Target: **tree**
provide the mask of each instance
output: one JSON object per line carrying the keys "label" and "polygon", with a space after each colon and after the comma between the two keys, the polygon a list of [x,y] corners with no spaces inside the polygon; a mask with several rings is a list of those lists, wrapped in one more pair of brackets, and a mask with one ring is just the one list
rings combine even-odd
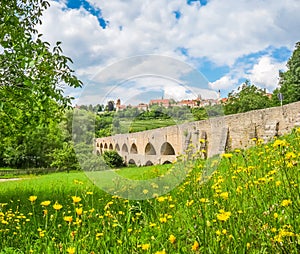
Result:
{"label": "tree", "polygon": [[[37,25],[41,24],[41,18],[43,11],[49,7],[49,2],[42,0],[2,0],[0,4],[0,159],[0,163],[3,162],[4,154],[9,155],[8,151],[14,151],[19,158],[34,157],[36,152],[34,147],[40,147],[39,141],[32,138],[35,134],[43,130],[44,133],[49,133],[50,124],[55,125],[61,120],[65,108],[69,106],[72,98],[64,95],[63,90],[64,86],[77,87],[81,87],[81,82],[73,75],[73,71],[69,66],[71,59],[63,55],[59,42],[51,49],[49,43],[42,41],[41,36],[36,29]],[[24,146],[28,150],[27,154],[24,154]],[[43,145],[47,145],[47,142],[42,142]],[[21,154],[17,155],[18,150]]]}
{"label": "tree", "polygon": [[228,95],[228,99],[224,105],[224,113],[227,114],[232,114],[246,112],[252,110],[260,109],[270,107],[272,104],[271,100],[267,96],[265,91],[249,83],[249,81],[246,81],[243,85],[238,88],[238,91],[233,91]]}
{"label": "tree", "polygon": [[296,45],[295,49],[290,59],[288,60],[287,65],[288,70],[285,72],[280,72],[279,77],[280,75],[280,79],[279,83],[280,87],[274,91],[274,100],[276,100],[278,105],[278,100],[276,96],[278,93],[282,93],[284,98],[283,103],[285,104],[298,101],[300,100],[300,42],[297,42]]}
{"label": "tree", "polygon": [[114,111],[115,107],[114,109],[114,101],[108,101],[106,108],[107,108],[107,111]]}
{"label": "tree", "polygon": [[120,167],[124,166],[124,162],[123,158],[119,155],[117,151],[111,150],[107,150],[109,151],[104,151],[103,156],[103,158],[105,162],[109,167],[113,168]]}

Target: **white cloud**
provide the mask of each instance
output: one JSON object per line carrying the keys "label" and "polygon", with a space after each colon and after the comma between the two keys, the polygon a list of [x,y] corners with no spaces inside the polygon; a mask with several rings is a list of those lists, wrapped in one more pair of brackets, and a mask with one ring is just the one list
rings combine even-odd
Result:
{"label": "white cloud", "polygon": [[[118,0],[111,1],[103,0],[88,0],[93,5],[101,9],[103,17],[108,23],[106,30],[101,27],[96,17],[84,9],[68,9],[64,2],[50,1],[51,6],[45,13],[43,17],[43,24],[40,29],[47,41],[62,41],[65,54],[73,59],[76,72],[84,82],[88,82],[96,73],[110,65],[125,58],[145,54],[154,54],[172,57],[181,61],[192,63],[202,58],[212,62],[218,66],[226,65],[231,68],[230,73],[211,84],[213,88],[221,88],[228,89],[235,85],[239,78],[247,75],[246,70],[236,65],[237,60],[249,54],[261,51],[271,46],[275,48],[285,46],[292,50],[296,41],[300,39],[300,0],[277,1],[271,0],[258,0],[246,1],[226,0],[228,1],[212,0],[205,6],[200,7],[200,4],[187,5],[186,1],[176,0],[172,1],[164,0],[159,1],[147,0],[130,0],[126,1]],[[261,82],[270,89],[274,87],[274,75],[278,73],[277,67],[282,67],[280,63],[265,59],[258,63],[248,75],[256,82]],[[140,64],[129,70],[125,65],[120,70],[117,76],[122,77],[122,72],[129,72],[124,76],[141,71],[148,66]],[[180,72],[176,67],[162,64],[158,64],[157,69],[168,68],[175,73]],[[174,11],[178,11],[182,14],[179,20],[175,18]],[[188,56],[181,52],[182,47],[187,50]],[[259,70],[258,68],[265,68],[265,72]]]}
{"label": "white cloud", "polygon": [[213,82],[209,83],[210,87],[215,90],[225,90],[230,89],[237,85],[238,83],[238,78],[234,78],[229,75],[231,74],[228,74]]}
{"label": "white cloud", "polygon": [[268,56],[264,56],[259,59],[258,63],[254,65],[252,70],[250,70],[248,75],[247,75],[250,81],[254,84],[261,87],[262,88],[266,88],[269,90],[273,90],[278,86],[279,76],[279,70],[286,70],[286,63],[284,62],[282,63],[274,61],[275,60]]}

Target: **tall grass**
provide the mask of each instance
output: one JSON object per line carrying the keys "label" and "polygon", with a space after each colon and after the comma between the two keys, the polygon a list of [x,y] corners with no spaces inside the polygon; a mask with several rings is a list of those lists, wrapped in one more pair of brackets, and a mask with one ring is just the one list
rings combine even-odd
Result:
{"label": "tall grass", "polygon": [[[291,134],[266,145],[259,140],[252,140],[257,144],[253,148],[246,150],[237,150],[224,154],[216,170],[204,180],[203,175],[207,165],[201,159],[189,165],[191,172],[183,183],[166,195],[142,201],[127,200],[107,194],[95,187],[83,173],[61,173],[42,176],[34,179],[0,184],[0,238],[0,248],[3,253],[205,253],[300,253],[300,189],[299,184],[300,128]],[[131,178],[150,178],[165,172],[168,168],[153,167],[147,170],[131,168],[117,171],[118,173]],[[217,163],[212,159],[211,164]]]}

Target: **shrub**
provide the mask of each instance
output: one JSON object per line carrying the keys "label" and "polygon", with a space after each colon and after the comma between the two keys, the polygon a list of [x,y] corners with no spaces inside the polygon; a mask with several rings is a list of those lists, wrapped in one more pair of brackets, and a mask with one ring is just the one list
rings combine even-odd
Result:
{"label": "shrub", "polygon": [[103,154],[103,158],[105,162],[108,166],[113,168],[118,167],[124,166],[124,162],[123,158],[119,155],[117,151],[111,150],[109,151],[105,151]]}

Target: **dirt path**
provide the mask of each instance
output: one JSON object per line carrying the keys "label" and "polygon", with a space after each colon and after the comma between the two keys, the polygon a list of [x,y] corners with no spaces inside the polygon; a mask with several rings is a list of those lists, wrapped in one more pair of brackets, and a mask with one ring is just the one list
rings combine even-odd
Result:
{"label": "dirt path", "polygon": [[9,178],[5,179],[0,179],[0,182],[12,181],[21,180],[21,178]]}

